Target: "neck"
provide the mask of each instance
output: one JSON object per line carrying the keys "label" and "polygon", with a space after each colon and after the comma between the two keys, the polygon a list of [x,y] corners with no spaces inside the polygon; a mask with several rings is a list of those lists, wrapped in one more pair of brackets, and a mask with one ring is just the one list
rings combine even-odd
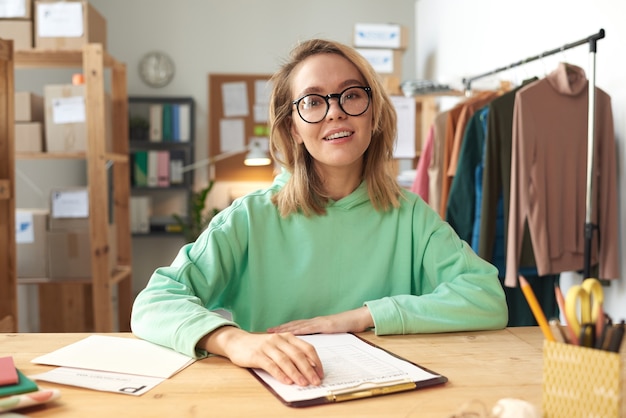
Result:
{"label": "neck", "polygon": [[326,168],[321,174],[323,181],[325,191],[331,199],[337,201],[351,194],[360,184],[362,180],[360,167],[359,170],[340,168]]}

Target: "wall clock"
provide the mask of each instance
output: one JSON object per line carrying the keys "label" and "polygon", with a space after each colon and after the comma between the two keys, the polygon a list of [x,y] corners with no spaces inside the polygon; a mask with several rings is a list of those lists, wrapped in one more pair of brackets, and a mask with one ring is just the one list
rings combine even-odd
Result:
{"label": "wall clock", "polygon": [[164,87],[174,78],[175,68],[174,62],[170,56],[163,52],[159,51],[152,51],[145,54],[141,59],[139,65],[139,73],[142,80],[148,85],[152,87]]}

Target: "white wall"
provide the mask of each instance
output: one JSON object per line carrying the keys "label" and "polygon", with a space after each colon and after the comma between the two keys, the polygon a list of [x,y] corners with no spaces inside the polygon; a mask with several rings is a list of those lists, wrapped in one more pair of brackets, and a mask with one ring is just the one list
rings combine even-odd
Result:
{"label": "white wall", "polygon": [[[397,23],[408,27],[410,39],[414,37],[415,0],[319,0],[312,2],[285,0],[134,0],[90,0],[90,3],[106,18],[108,30],[108,50],[118,60],[127,64],[129,95],[172,95],[193,96],[197,104],[196,125],[196,159],[205,159],[208,147],[207,130],[208,73],[273,73],[297,41],[313,37],[323,37],[351,43],[354,24],[358,22]],[[40,190],[33,189],[28,181],[21,177],[17,179],[17,205],[23,207],[46,207],[52,169],[56,176],[72,179],[84,177],[84,166],[72,164],[40,167],[40,163],[18,161],[18,168],[37,184]],[[135,292],[143,287],[155,266],[169,264],[183,241],[171,238],[133,239],[133,276]],[[137,68],[141,56],[152,49],[164,50],[175,60],[176,74],[171,84],[161,89],[150,88],[140,81]],[[68,83],[73,71],[52,70],[21,70],[16,73],[16,89],[42,92],[46,83]],[[227,203],[231,188],[240,189],[243,185],[217,184],[211,195],[211,206],[223,207]],[[414,78],[415,61],[414,48],[411,44],[403,59],[403,73],[408,78]],[[206,170],[196,170],[197,187],[206,185],[208,174]]]}
{"label": "white wall", "polygon": [[[529,0],[523,1],[501,0],[416,0],[416,77],[438,80],[462,88],[462,78],[482,74],[585,38],[604,28],[607,37],[597,42],[596,65],[596,85],[611,95],[618,147],[620,208],[620,220],[626,219],[626,195],[623,190],[626,155],[626,85],[624,77],[626,34],[623,18],[626,14],[626,3],[619,0],[597,0],[592,2],[583,0]],[[588,46],[580,46],[483,80],[484,87],[501,79],[519,81],[534,75],[542,76],[554,69],[558,61],[566,61],[589,70],[591,62]],[[622,277],[606,289],[607,311],[615,318],[626,318],[626,283],[623,278],[626,271],[626,264],[622,262]],[[581,280],[578,274],[566,274],[563,278],[564,288]],[[626,235],[626,225],[620,221],[621,241]]]}

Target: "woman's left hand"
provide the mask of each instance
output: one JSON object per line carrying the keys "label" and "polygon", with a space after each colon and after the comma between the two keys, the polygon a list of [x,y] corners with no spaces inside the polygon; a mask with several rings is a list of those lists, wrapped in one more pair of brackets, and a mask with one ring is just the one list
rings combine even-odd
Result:
{"label": "woman's left hand", "polygon": [[373,320],[368,308],[365,306],[360,308],[332,315],[316,317],[315,318],[291,321],[287,323],[270,328],[266,331],[272,333],[279,333],[288,332],[299,335],[323,333],[360,332],[374,326]]}

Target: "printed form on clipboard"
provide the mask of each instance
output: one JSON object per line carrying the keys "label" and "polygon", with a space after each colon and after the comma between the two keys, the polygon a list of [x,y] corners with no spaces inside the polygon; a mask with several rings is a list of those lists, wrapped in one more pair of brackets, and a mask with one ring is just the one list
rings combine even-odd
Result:
{"label": "printed form on clipboard", "polygon": [[324,367],[324,377],[321,385],[304,387],[284,384],[275,379],[262,369],[249,369],[283,404],[293,407],[303,407],[358,399],[418,389],[446,383],[448,379],[443,376],[397,356],[352,334],[342,333],[340,334],[322,334],[299,336],[315,347]]}

